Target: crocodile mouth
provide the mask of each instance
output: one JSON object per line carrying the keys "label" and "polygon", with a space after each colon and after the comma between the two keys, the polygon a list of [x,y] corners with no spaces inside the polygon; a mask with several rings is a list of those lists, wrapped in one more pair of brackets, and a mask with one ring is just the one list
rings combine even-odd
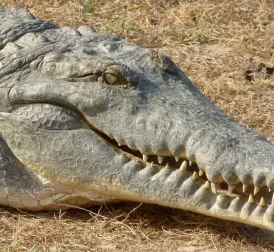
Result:
{"label": "crocodile mouth", "polygon": [[127,156],[131,160],[135,160],[143,165],[143,167],[154,167],[160,170],[165,169],[179,170],[185,173],[194,180],[198,183],[203,185],[215,195],[225,195],[232,198],[236,198],[250,204],[258,205],[262,207],[274,207],[274,196],[273,191],[266,186],[258,187],[254,185],[245,185],[241,182],[232,185],[227,183],[224,181],[221,183],[213,183],[208,179],[205,171],[199,168],[197,163],[187,159],[173,156],[169,156],[147,155],[143,154],[138,150],[132,149],[126,145],[122,145],[117,142],[114,137],[111,137],[89,123],[88,124],[90,128],[94,132],[107,143],[110,147],[114,149],[118,154]]}
{"label": "crocodile mouth", "polygon": [[[214,195],[223,195],[241,200],[246,203],[257,205],[264,207],[270,207],[274,208],[274,197],[273,192],[268,186],[262,186],[258,187],[253,184],[246,185],[241,182],[234,184],[229,184],[224,180],[220,183],[213,183],[208,177],[205,170],[200,167],[197,163],[182,157],[171,156],[160,156],[155,153],[155,155],[148,155],[141,153],[138,149],[133,149],[126,145],[124,140],[122,145],[114,139],[116,137],[111,137],[99,129],[93,121],[83,113],[78,111],[78,115],[80,116],[82,122],[111,148],[119,155],[125,155],[130,160],[134,160],[141,164],[142,167],[153,167],[158,170],[165,169],[169,169],[174,171],[179,170],[185,173],[188,177],[192,177],[199,185],[205,185],[203,186]],[[51,105],[56,106],[56,103]]]}

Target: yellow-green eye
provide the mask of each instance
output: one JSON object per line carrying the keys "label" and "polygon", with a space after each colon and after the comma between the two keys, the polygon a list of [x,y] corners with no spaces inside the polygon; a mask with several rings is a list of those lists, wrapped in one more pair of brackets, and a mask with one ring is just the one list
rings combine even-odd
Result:
{"label": "yellow-green eye", "polygon": [[116,74],[112,73],[105,73],[104,76],[106,82],[111,85],[115,85],[119,80],[119,78]]}

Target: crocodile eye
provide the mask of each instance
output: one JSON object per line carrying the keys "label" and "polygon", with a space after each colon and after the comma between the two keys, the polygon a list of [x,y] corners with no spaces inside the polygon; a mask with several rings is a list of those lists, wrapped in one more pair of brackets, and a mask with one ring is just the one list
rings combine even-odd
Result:
{"label": "crocodile eye", "polygon": [[118,84],[119,80],[119,76],[117,74],[113,73],[105,73],[104,75],[104,79],[107,84],[113,85]]}
{"label": "crocodile eye", "polygon": [[109,65],[105,67],[106,68],[102,70],[102,74],[100,78],[100,80],[104,83],[109,85],[113,85],[120,88],[133,88],[133,83],[136,83],[130,79],[125,77],[126,76],[134,76],[132,75],[134,74],[129,72],[129,68],[127,68],[123,66],[115,64],[109,64]]}
{"label": "crocodile eye", "polygon": [[106,83],[110,85],[119,85],[124,84],[120,82],[123,82],[123,79],[120,73],[120,71],[119,73],[116,69],[110,68],[108,70],[107,68],[103,74],[103,79],[105,82]]}

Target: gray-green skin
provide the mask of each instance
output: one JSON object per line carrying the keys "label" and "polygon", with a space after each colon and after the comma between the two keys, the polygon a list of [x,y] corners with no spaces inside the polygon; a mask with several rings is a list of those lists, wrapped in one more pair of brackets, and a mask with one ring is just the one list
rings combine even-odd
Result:
{"label": "gray-green skin", "polygon": [[170,207],[185,209],[216,217],[274,230],[274,215],[272,199],[274,184],[274,146],[262,136],[249,129],[242,127],[205,98],[186,76],[169,58],[149,49],[141,48],[114,35],[99,34],[86,27],[81,27],[77,30],[68,27],[59,29],[55,24],[37,19],[22,9],[6,9],[0,6],[0,190],[0,204],[34,211],[63,209],[75,206],[86,207],[96,204],[127,200],[158,204]]}

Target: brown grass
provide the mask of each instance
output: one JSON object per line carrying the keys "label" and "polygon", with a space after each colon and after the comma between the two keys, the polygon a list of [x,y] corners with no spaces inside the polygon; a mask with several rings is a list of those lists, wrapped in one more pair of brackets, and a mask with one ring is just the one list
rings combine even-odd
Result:
{"label": "brown grass", "polygon": [[[256,74],[252,82],[248,81],[243,74],[246,69],[254,69],[262,62],[274,67],[274,43],[272,39],[274,34],[274,0],[229,0],[225,1],[213,0],[130,0],[5,0],[1,0],[4,6],[26,8],[40,18],[50,20],[62,26],[67,25],[75,27],[83,24],[93,26],[97,31],[115,33],[142,46],[158,48],[162,52],[171,56],[173,60],[181,66],[197,86],[203,91],[205,95],[231,116],[243,124],[256,130],[274,141],[274,107],[273,103],[274,91],[274,79],[262,71]],[[93,208],[89,211],[83,210],[76,210],[58,213],[26,213],[13,210],[1,210],[0,233],[0,248],[4,251],[236,251],[274,251],[273,235],[259,229],[207,217],[197,214],[155,206],[128,203]]]}

